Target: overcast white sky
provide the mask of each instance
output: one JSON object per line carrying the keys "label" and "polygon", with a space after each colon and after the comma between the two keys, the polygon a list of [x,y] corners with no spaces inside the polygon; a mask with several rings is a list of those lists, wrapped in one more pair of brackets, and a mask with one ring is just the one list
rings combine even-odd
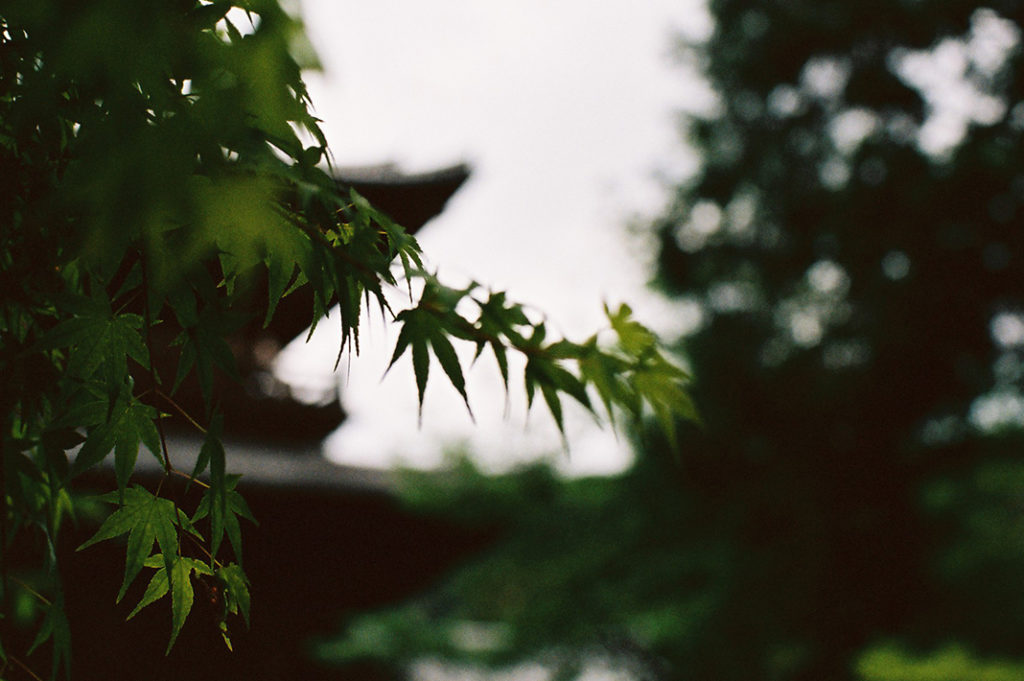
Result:
{"label": "overcast white sky", "polygon": [[[602,302],[630,301],[641,320],[671,330],[663,303],[644,290],[650,248],[626,235],[631,216],[656,214],[664,201],[664,179],[683,176],[695,161],[681,144],[674,122],[676,110],[705,106],[708,94],[671,59],[672,36],[681,30],[698,35],[710,29],[700,0],[524,0],[510,5],[466,0],[304,0],[302,7],[308,31],[325,69],[307,78],[313,100],[339,166],[394,162],[408,171],[427,170],[461,161],[471,162],[474,174],[441,215],[421,232],[420,244],[444,281],[472,277],[546,313],[555,329],[579,341],[602,326]],[[339,381],[349,421],[324,444],[328,457],[349,465],[388,466],[399,462],[420,466],[437,464],[444,449],[464,445],[483,465],[496,469],[559,450],[560,443],[549,416],[536,404],[528,421],[515,399],[508,415],[497,372],[486,354],[467,377],[476,423],[471,422],[459,397],[436,368],[428,387],[422,429],[417,426],[416,389],[408,357],[380,381],[398,331],[376,319],[363,329],[363,353],[337,376],[329,376],[337,344],[336,325],[327,323],[308,346],[289,346],[278,370],[297,381]],[[577,415],[570,427],[571,455],[556,459],[574,472],[613,471],[628,462],[628,452],[612,433],[593,428],[587,416]]]}

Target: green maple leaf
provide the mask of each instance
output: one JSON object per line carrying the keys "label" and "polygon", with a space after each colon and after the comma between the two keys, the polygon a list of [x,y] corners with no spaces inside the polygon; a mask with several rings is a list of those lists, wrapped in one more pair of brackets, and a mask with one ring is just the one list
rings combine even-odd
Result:
{"label": "green maple leaf", "polygon": [[194,598],[194,592],[191,582],[192,562],[180,558],[172,562],[170,569],[172,624],[172,631],[165,654],[170,652],[193,604]]}
{"label": "green maple leaf", "polygon": [[223,476],[221,483],[212,484],[206,491],[191,520],[192,524],[209,515],[211,524],[211,555],[215,557],[225,534],[228,538],[237,560],[241,561],[242,551],[241,529],[238,518],[243,518],[253,523],[258,524],[243,497],[234,489],[241,477],[237,475]]}
{"label": "green maple leaf", "polygon": [[469,405],[464,376],[456,353],[445,332],[438,326],[433,326],[429,332],[429,340],[435,355],[452,384],[462,397],[467,409],[472,417],[472,411]]}
{"label": "green maple leaf", "polygon": [[[168,592],[170,584],[166,568],[161,565],[157,571],[153,574],[142,597],[137,605],[133,609],[126,618],[128,620],[132,619],[139,611],[162,598]],[[156,567],[150,561],[146,561],[146,567]],[[162,555],[158,559],[162,563]]]}
{"label": "green maple leaf", "polygon": [[40,350],[67,349],[68,359],[66,368],[67,374],[84,381],[99,373],[109,386],[120,385],[127,375],[126,357],[130,357],[145,367],[149,366],[149,356],[140,330],[143,325],[143,318],[134,314],[113,315],[107,313],[73,317],[59,324],[48,332],[39,345]]}
{"label": "green maple leaf", "polygon": [[119,490],[122,494],[135,467],[140,441],[160,460],[161,442],[155,423],[158,414],[154,408],[133,399],[128,405],[123,414],[116,439],[115,450],[115,469]]}
{"label": "green maple leaf", "polygon": [[453,311],[442,312],[448,328],[445,328],[435,314],[427,310],[416,308],[402,311],[395,319],[403,324],[388,369],[411,347],[414,370],[418,391],[419,404],[422,417],[422,407],[429,374],[431,349],[452,384],[462,397],[472,417],[465,384],[465,378],[457,355],[449,339],[449,335],[457,335],[450,329],[459,323],[469,324]]}
{"label": "green maple leaf", "polygon": [[250,608],[250,595],[248,585],[248,579],[240,566],[236,564],[229,564],[218,569],[216,573],[225,586],[225,599],[228,612],[241,614],[247,626],[249,626]]}
{"label": "green maple leaf", "polygon": [[652,409],[662,429],[673,446],[677,445],[675,424],[678,419],[688,419],[699,423],[700,419],[692,400],[685,388],[686,372],[670,364],[657,354],[655,361],[649,366],[637,371],[631,378],[631,384],[639,398],[645,401]]}
{"label": "green maple leaf", "polygon": [[267,256],[264,261],[268,271],[268,305],[263,324],[265,329],[269,324],[279,302],[297,281],[296,269],[310,269],[308,264],[303,267],[303,263],[308,263],[312,246],[308,238],[296,230],[283,229],[268,248],[272,254]]}
{"label": "green maple leaf", "polygon": [[233,379],[240,380],[234,358],[230,348],[224,338],[226,331],[223,320],[217,319],[215,312],[205,309],[200,314],[199,323],[195,326],[185,330],[173,342],[182,346],[179,357],[173,392],[180,384],[194,365],[204,402],[209,410],[211,406],[215,365]]}
{"label": "green maple leaf", "polygon": [[[128,534],[126,554],[125,576],[117,598],[119,602],[144,565],[152,550],[155,542],[159,546],[169,572],[173,558],[178,552],[177,526],[189,520],[180,512],[172,501],[155,496],[143,487],[136,485],[123,491],[123,503],[104,522],[94,536],[77,548],[82,550],[99,542]],[[109,502],[117,501],[117,495],[106,494],[99,498]],[[191,530],[190,522],[186,527]]]}
{"label": "green maple leaf", "polygon": [[[192,572],[204,575],[213,575],[212,570],[202,561],[188,557],[172,556],[168,562],[163,555],[158,554],[150,557],[145,563],[146,567],[157,568],[139,602],[125,619],[131,619],[144,608],[161,599],[170,591],[171,599],[172,630],[166,651],[170,652],[186,620],[194,601],[194,590],[191,583]],[[165,563],[170,563],[170,570]]]}
{"label": "green maple leaf", "polygon": [[623,304],[614,312],[605,304],[605,313],[612,327],[618,336],[620,345],[627,354],[637,357],[655,349],[657,342],[657,337],[647,328],[632,318],[632,310],[628,305]]}
{"label": "green maple leaf", "polygon": [[113,449],[115,453],[115,470],[120,493],[124,492],[128,480],[135,467],[140,442],[146,446],[159,461],[162,447],[155,423],[158,414],[154,408],[139,401],[130,394],[131,386],[124,384],[107,420],[91,430],[82,448],[78,453],[71,468],[72,477],[97,464]]}
{"label": "green maple leaf", "polygon": [[418,391],[419,403],[421,410],[429,372],[429,356],[427,352],[428,339],[423,329],[423,314],[416,309],[404,310],[397,315],[396,321],[403,323],[387,371],[403,356],[407,349],[412,348],[414,370]]}
{"label": "green maple leaf", "polygon": [[582,379],[595,389],[605,408],[605,412],[611,423],[615,424],[614,404],[622,405],[631,413],[638,413],[640,403],[631,402],[631,391],[622,381],[621,377],[628,367],[628,363],[622,359],[600,351],[594,337],[584,347],[579,364]]}

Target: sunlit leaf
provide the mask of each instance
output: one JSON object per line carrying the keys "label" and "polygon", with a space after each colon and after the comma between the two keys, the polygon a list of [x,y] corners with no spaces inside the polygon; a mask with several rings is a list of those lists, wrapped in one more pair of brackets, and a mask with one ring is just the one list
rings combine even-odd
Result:
{"label": "sunlit leaf", "polygon": [[608,318],[619,339],[619,343],[628,354],[635,356],[640,356],[655,347],[657,340],[653,333],[632,318],[632,310],[627,304],[621,304],[617,311],[613,312],[605,305],[605,311]]}

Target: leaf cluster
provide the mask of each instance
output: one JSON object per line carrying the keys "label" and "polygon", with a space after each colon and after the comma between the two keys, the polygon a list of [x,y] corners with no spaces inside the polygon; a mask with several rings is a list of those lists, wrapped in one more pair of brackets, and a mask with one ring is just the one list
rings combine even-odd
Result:
{"label": "leaf cluster", "polygon": [[[49,576],[46,619],[39,625],[35,647],[52,641],[53,676],[70,670],[71,651],[54,546],[62,522],[74,509],[68,489],[77,477],[112,456],[117,488],[101,498],[115,509],[84,548],[109,540],[126,541],[126,569],[118,601],[143,570],[153,570],[145,594],[130,615],[170,594],[172,647],[192,607],[194,581],[215,580],[225,594],[225,614],[249,615],[248,581],[242,568],[241,519],[253,520],[228,468],[222,438],[218,381],[238,375],[229,335],[246,324],[270,323],[281,300],[303,287],[311,292],[311,331],[332,310],[341,328],[340,352],[359,349],[359,318],[371,304],[403,325],[391,364],[411,350],[421,402],[432,355],[468,405],[464,375],[453,340],[490,348],[508,386],[510,350],[527,357],[524,386],[531,403],[538,388],[560,429],[564,428],[561,401],[566,394],[592,411],[591,389],[611,415],[617,407],[638,418],[648,407],[667,424],[693,413],[684,389],[686,376],[667,361],[625,306],[608,316],[616,341],[606,348],[594,338],[582,344],[547,340],[544,323],[531,321],[522,307],[477,286],[452,290],[426,271],[417,241],[357,193],[341,189],[332,176],[326,140],[312,112],[301,69],[316,66],[296,20],[274,0],[109,0],[87,4],[56,0],[10,0],[0,10],[0,252],[0,435],[0,491],[0,586],[5,607],[17,585],[8,578],[11,545],[21,533],[35,533],[50,547],[40,568]],[[205,490],[192,508],[159,485],[152,491],[131,482],[142,447],[156,457],[167,476],[187,477]],[[177,470],[163,427],[173,413],[205,434],[197,465],[190,473]],[[408,309],[392,311],[384,290],[417,280],[424,284]],[[195,378],[202,395],[202,409],[190,414],[176,399],[183,383]],[[25,665],[18,653],[7,650],[0,664]],[[224,559],[226,536],[235,560]]]}
{"label": "leaf cluster", "polygon": [[579,344],[563,338],[549,338],[545,321],[532,321],[523,305],[509,301],[504,292],[491,292],[475,282],[460,290],[445,286],[433,276],[424,274],[425,287],[417,305],[399,313],[396,319],[402,326],[389,366],[393,366],[406,352],[411,353],[421,407],[429,375],[431,353],[469,408],[463,368],[449,338],[465,340],[475,345],[474,363],[487,348],[492,352],[507,392],[510,385],[509,351],[525,358],[522,380],[529,407],[538,391],[563,437],[565,433],[563,399],[568,396],[600,420],[592,395],[600,401],[606,418],[614,424],[619,411],[638,421],[649,414],[655,415],[670,438],[674,440],[675,423],[681,419],[693,420],[698,417],[686,390],[689,375],[667,359],[654,334],[633,318],[630,306],[623,304],[614,310],[605,305],[609,328]]}
{"label": "leaf cluster", "polygon": [[[313,324],[338,304],[344,346],[355,341],[363,296],[377,295],[383,308],[382,286],[396,284],[391,263],[420,264],[417,243],[358,195],[343,192],[322,163],[327,160],[326,141],[310,108],[300,69],[309,66],[298,23],[275,2],[112,2],[101,3],[11,2],[0,13],[0,162],[5,169],[0,187],[0,372],[5,378],[0,479],[6,504],[1,520],[4,603],[17,586],[7,579],[10,547],[18,533],[39,532],[51,546],[71,505],[67,490],[75,478],[112,455],[118,490],[102,498],[118,506],[88,545],[127,535],[126,573],[118,601],[144,566],[156,569],[138,609],[171,592],[172,646],[192,604],[194,579],[213,578],[222,583],[226,612],[248,616],[247,578],[242,570],[240,518],[252,518],[226,467],[218,414],[217,374],[236,375],[235,358],[225,338],[251,319],[269,323],[280,300],[302,286],[311,288]],[[162,429],[166,415],[183,411],[174,396],[190,375],[197,379],[205,404],[204,412],[182,415],[207,435],[191,478],[206,477],[203,499],[190,512],[173,498],[129,484],[142,445],[159,460],[167,475],[187,475],[175,469]],[[54,669],[70,669],[70,643],[62,613],[55,551],[48,551],[44,568],[53,578],[47,614],[33,649],[52,638]],[[225,535],[236,561],[218,562]],[[177,358],[169,374],[154,359],[157,355]],[[210,526],[206,538],[195,527],[201,519]]]}
{"label": "leaf cluster", "polygon": [[[226,619],[228,614],[240,614],[248,626],[250,598],[247,579],[239,563],[222,563],[215,558],[220,541],[217,531],[224,531],[225,523],[236,556],[240,560],[241,542],[238,524],[238,516],[256,522],[243,499],[234,489],[237,477],[226,486],[210,486],[191,519],[174,501],[159,496],[138,485],[100,497],[105,501],[119,505],[92,538],[80,546],[79,551],[99,542],[127,535],[125,575],[117,597],[119,603],[144,567],[155,570],[140,601],[128,615],[129,620],[143,608],[157,601],[170,592],[172,625],[167,650],[171,649],[192,607],[194,596],[192,579],[206,577],[218,580],[224,598],[219,625],[226,644],[231,646]],[[211,523],[212,549],[205,561],[183,553],[183,539],[202,550],[207,542],[196,528],[196,522],[212,514],[221,521]],[[215,513],[211,509],[223,507]]]}

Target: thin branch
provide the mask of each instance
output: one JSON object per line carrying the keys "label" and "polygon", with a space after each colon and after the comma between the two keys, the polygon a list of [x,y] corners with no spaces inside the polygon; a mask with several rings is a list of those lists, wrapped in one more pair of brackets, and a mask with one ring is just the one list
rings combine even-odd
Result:
{"label": "thin branch", "polygon": [[184,472],[176,469],[172,469],[171,473],[180,477],[186,478],[200,486],[206,489],[210,489],[210,485],[196,478],[191,475]]}
{"label": "thin branch", "polygon": [[142,291],[136,290],[118,307],[115,314],[120,314],[127,308],[140,296]]}
{"label": "thin branch", "polygon": [[[207,429],[200,424],[189,414],[170,396],[163,391],[158,387],[155,392],[172,407],[192,425],[203,434],[207,435]],[[166,472],[172,472],[171,470]]]}
{"label": "thin branch", "polygon": [[51,606],[52,602],[25,582],[17,577],[11,577],[9,578],[30,594],[34,596],[44,604],[47,606]]}
{"label": "thin branch", "polygon": [[43,679],[24,663],[19,659],[15,656],[8,654],[8,659],[13,662],[36,681],[43,681]]}
{"label": "thin branch", "polygon": [[200,552],[204,554],[216,567],[220,568],[224,567],[222,563],[214,557],[211,553],[196,537],[189,533],[184,533],[184,537],[188,538]]}

